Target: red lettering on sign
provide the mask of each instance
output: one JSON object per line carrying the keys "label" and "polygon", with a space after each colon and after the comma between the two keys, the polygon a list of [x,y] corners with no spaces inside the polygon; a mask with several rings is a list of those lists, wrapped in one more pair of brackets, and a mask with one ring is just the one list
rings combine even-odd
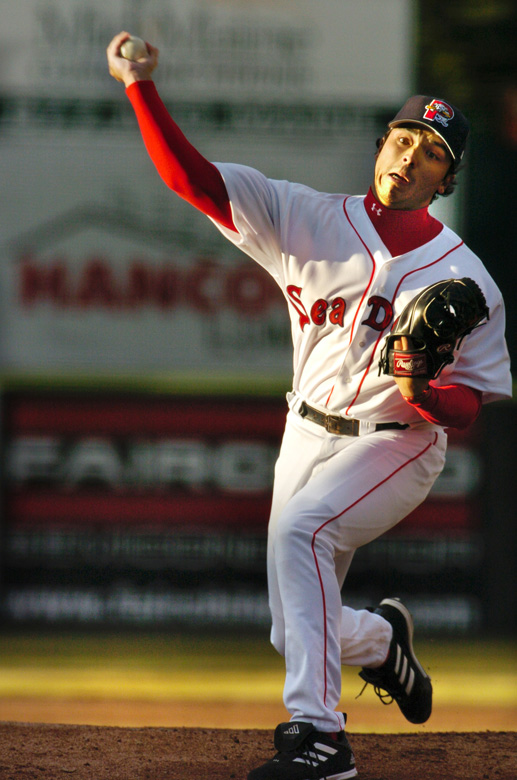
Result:
{"label": "red lettering on sign", "polygon": [[253,264],[246,264],[233,269],[229,272],[226,282],[227,298],[232,307],[243,314],[254,315],[262,314],[268,308],[270,300],[278,293],[278,287],[269,274],[264,273],[263,269]]}
{"label": "red lettering on sign", "polygon": [[214,314],[216,310],[220,308],[221,290],[221,281],[216,264],[213,261],[202,259],[187,272],[186,277],[185,295],[187,300],[193,308],[204,314]]}
{"label": "red lettering on sign", "polygon": [[80,306],[84,307],[88,307],[99,304],[105,306],[111,307],[114,303],[118,296],[115,287],[115,283],[111,269],[107,265],[103,260],[96,258],[89,263],[81,281],[77,294],[77,300]]}
{"label": "red lettering on sign", "polygon": [[23,306],[33,305],[37,300],[48,300],[58,307],[62,307],[68,305],[70,301],[70,288],[67,269],[65,263],[59,258],[49,267],[39,267],[34,264],[30,256],[25,256],[21,259],[20,282],[20,296]]}
{"label": "red lettering on sign", "polygon": [[109,259],[102,257],[88,258],[81,266],[67,262],[61,257],[39,260],[29,253],[19,260],[19,302],[25,308],[47,303],[56,308],[116,309],[151,307],[170,309],[180,304],[194,309],[203,314],[214,314],[222,310],[229,309],[245,314],[261,314],[271,307],[282,305],[283,299],[277,285],[264,270],[247,262],[237,266],[228,267],[206,258],[197,259],[186,268],[179,268],[170,263],[158,267],[144,260],[135,260],[120,269],[115,269]]}
{"label": "red lettering on sign", "polygon": [[[157,269],[150,277],[154,276],[155,282],[152,287],[155,302],[160,308],[169,309],[173,307],[178,301],[181,295],[181,282],[179,272],[171,265],[161,269]],[[152,299],[148,302],[152,304]],[[148,274],[150,269],[147,269]]]}

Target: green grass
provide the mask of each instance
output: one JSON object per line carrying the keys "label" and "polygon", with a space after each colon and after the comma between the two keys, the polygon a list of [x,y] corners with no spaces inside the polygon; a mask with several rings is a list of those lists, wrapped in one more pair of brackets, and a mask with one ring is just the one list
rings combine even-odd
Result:
{"label": "green grass", "polygon": [[276,373],[245,373],[219,372],[212,370],[208,372],[187,370],[183,372],[173,371],[166,373],[147,373],[135,375],[118,373],[93,374],[45,372],[38,374],[17,373],[0,374],[0,387],[5,391],[72,391],[133,393],[183,395],[231,395],[275,397],[282,398],[292,385],[290,375]]}

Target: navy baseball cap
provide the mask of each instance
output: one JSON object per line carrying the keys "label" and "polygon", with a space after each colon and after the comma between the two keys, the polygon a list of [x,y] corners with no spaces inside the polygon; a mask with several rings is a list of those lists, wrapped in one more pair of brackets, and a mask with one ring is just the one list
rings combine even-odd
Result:
{"label": "navy baseball cap", "polygon": [[463,156],[469,131],[469,125],[463,114],[455,107],[441,99],[422,95],[416,95],[409,98],[388,126],[393,127],[405,124],[414,124],[423,126],[440,136],[445,143],[453,158],[454,162],[458,163]]}

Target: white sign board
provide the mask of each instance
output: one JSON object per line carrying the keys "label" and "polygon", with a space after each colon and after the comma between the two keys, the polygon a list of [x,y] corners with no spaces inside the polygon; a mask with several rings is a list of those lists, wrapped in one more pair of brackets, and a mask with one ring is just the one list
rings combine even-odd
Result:
{"label": "white sign board", "polygon": [[158,74],[160,91],[189,138],[211,160],[239,162],[257,167],[270,177],[297,180],[326,191],[365,192],[371,179],[376,138],[382,131],[376,109],[398,106],[407,93],[411,60],[409,3],[401,0],[261,0],[149,0],[145,2],[85,0],[77,4],[62,0],[4,0],[0,73],[0,163],[3,173],[0,182],[0,360],[3,371],[76,372],[209,371],[290,375],[291,356],[285,300],[264,271],[222,239],[211,223],[165,188],[147,157],[123,87],[108,76],[105,49],[113,34],[125,28],[157,43],[161,51]]}
{"label": "white sign board", "polygon": [[105,68],[105,48],[115,33],[126,29],[160,47],[162,62],[159,82],[169,96],[193,99],[266,99],[326,101],[332,99],[390,104],[404,97],[410,83],[414,51],[412,7],[410,0],[207,0],[109,0],[83,0],[74,3],[69,0],[2,0],[2,51],[1,72],[2,90],[9,94],[88,96],[111,95],[115,92]]}

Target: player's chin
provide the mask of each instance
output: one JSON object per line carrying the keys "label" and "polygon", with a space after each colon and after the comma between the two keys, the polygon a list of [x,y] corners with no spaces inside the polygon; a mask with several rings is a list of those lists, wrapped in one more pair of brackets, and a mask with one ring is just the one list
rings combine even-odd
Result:
{"label": "player's chin", "polygon": [[432,194],[428,197],[422,193],[417,191],[409,183],[402,187],[396,185],[392,187],[386,192],[382,201],[387,208],[395,210],[405,210],[409,211],[416,210],[428,206],[431,200]]}
{"label": "player's chin", "polygon": [[377,199],[385,206],[389,208],[401,208],[397,204],[404,200],[405,195],[403,190],[392,177],[386,176],[388,177],[382,177],[381,181],[376,188]]}
{"label": "player's chin", "polygon": [[399,191],[395,188],[391,188],[384,191],[379,197],[380,202],[385,206],[390,209],[402,209],[406,208],[405,204],[406,200]]}

